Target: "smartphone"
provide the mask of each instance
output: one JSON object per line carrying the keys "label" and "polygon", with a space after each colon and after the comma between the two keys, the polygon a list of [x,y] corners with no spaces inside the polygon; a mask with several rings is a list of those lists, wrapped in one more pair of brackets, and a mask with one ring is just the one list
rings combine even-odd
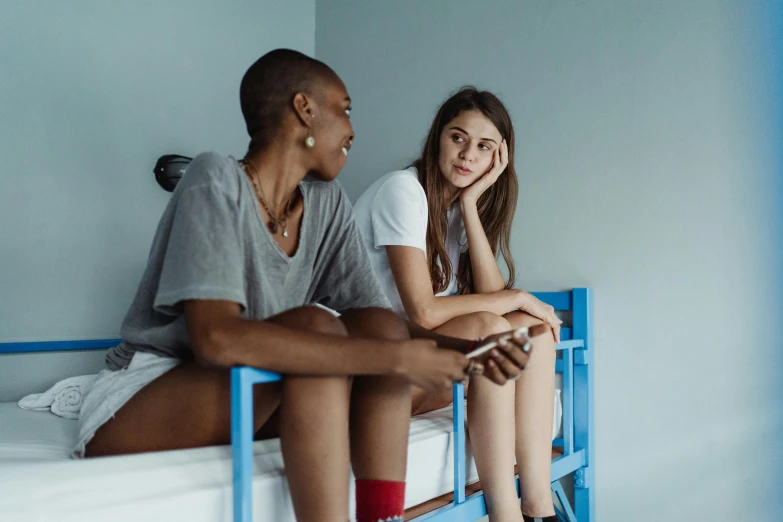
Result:
{"label": "smartphone", "polygon": [[[467,354],[466,355],[467,358],[474,358],[479,356],[485,353],[498,346],[497,341],[492,341],[475,349]],[[498,340],[503,339],[508,340],[512,339],[513,335],[516,333],[520,333],[523,335],[527,336],[528,332],[528,327],[522,327],[518,329],[501,336]]]}

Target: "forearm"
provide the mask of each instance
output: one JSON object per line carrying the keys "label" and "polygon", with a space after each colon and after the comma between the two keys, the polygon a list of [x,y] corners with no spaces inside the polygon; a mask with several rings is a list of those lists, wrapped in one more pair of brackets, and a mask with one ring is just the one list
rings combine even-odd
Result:
{"label": "forearm", "polygon": [[322,334],[294,329],[268,322],[237,318],[225,322],[211,334],[200,352],[210,354],[207,363],[220,367],[228,367],[246,365],[286,374],[329,375],[377,375],[393,373],[398,367],[397,352],[390,342]]}
{"label": "forearm", "polygon": [[469,254],[471,262],[474,287],[475,294],[494,292],[505,288],[505,282],[482,225],[475,202],[467,200],[461,200],[462,215],[469,246]]}
{"label": "forearm", "polygon": [[489,312],[499,315],[504,315],[518,308],[514,293],[505,291],[488,293],[434,297],[423,303],[419,303],[414,307],[413,314],[410,310],[408,314],[413,321],[428,329],[434,329],[450,320],[463,315],[478,312]]}

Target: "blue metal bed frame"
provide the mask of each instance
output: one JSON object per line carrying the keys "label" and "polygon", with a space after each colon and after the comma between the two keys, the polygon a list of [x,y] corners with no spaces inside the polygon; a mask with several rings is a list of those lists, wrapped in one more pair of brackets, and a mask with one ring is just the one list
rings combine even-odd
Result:
{"label": "blue metal bed frame", "polygon": [[[595,522],[593,415],[593,392],[592,291],[586,288],[576,288],[570,291],[533,294],[557,310],[571,312],[572,326],[561,330],[561,341],[556,348],[561,354],[556,363],[556,371],[563,374],[562,398],[563,402],[563,437],[555,440],[554,445],[563,447],[563,454],[551,462],[552,489],[563,508],[557,515],[566,522]],[[281,378],[278,374],[249,367],[236,367],[231,370],[231,432],[233,463],[233,482],[234,522],[252,522],[253,429],[253,401],[252,388],[254,384],[277,381]],[[488,514],[481,490],[467,497],[465,487],[465,415],[462,384],[456,384],[453,389],[454,475],[454,502],[415,518],[415,522],[472,522]],[[0,343],[0,353],[15,353],[107,349],[117,345],[120,339],[99,340]],[[572,509],[559,479],[574,473],[574,505]]]}

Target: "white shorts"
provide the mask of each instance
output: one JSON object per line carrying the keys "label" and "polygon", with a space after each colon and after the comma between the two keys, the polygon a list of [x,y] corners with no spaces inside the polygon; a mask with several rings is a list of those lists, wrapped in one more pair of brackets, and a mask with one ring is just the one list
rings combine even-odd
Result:
{"label": "white shorts", "polygon": [[105,370],[101,371],[90,390],[83,399],[79,419],[79,434],[77,444],[72,452],[72,458],[84,458],[85,447],[100,427],[115,416],[116,412],[132,397],[145,386],[182,362],[178,359],[141,352],[136,352],[133,356],[129,365],[117,371]]}

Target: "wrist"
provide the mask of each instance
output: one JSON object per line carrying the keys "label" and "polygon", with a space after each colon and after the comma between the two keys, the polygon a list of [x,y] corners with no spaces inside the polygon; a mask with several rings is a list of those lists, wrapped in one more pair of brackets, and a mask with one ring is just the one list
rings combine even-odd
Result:
{"label": "wrist", "polygon": [[388,343],[388,346],[384,346],[384,352],[388,357],[388,362],[384,373],[396,376],[407,376],[411,367],[412,352],[409,347],[409,342],[398,342]]}
{"label": "wrist", "polygon": [[504,294],[506,298],[504,301],[506,303],[505,307],[510,311],[519,310],[525,311],[528,303],[524,292],[516,289],[505,289],[499,291]]}
{"label": "wrist", "polygon": [[461,209],[463,213],[467,210],[471,210],[476,209],[477,211],[477,199],[470,195],[466,195],[463,193],[460,197],[460,203]]}
{"label": "wrist", "polygon": [[527,310],[531,308],[532,302],[531,298],[532,296],[528,293],[522,290],[516,290],[518,293],[517,300],[518,306],[520,309]]}

